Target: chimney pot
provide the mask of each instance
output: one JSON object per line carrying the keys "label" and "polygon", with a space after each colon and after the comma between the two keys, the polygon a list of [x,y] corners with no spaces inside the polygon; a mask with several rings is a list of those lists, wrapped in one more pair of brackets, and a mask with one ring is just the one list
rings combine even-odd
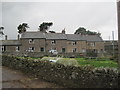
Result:
{"label": "chimney pot", "polygon": [[65,27],[62,31],[62,34],[65,34]]}
{"label": "chimney pot", "polygon": [[5,40],[7,40],[7,35],[5,35]]}

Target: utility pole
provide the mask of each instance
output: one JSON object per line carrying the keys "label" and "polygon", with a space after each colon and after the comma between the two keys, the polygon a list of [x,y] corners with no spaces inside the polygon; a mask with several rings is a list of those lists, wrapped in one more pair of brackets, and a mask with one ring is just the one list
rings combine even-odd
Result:
{"label": "utility pole", "polygon": [[109,42],[110,40],[110,35],[109,37]]}
{"label": "utility pole", "polygon": [[112,41],[113,49],[113,58],[115,56],[115,52],[114,41],[114,31],[112,31],[113,43]]}
{"label": "utility pole", "polygon": [[[119,55],[120,53],[120,0],[117,0],[117,10],[118,22],[118,38],[119,42],[118,40],[119,51]],[[120,73],[120,55],[119,57],[118,63],[119,65],[119,75]]]}

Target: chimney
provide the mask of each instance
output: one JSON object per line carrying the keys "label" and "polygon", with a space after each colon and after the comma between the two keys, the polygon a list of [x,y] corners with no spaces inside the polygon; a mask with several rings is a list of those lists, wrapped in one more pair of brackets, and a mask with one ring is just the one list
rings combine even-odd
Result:
{"label": "chimney", "polygon": [[62,31],[62,34],[65,34],[65,27]]}
{"label": "chimney", "polygon": [[20,35],[18,34],[17,38],[18,36],[18,40],[20,40]]}
{"label": "chimney", "polygon": [[5,40],[7,40],[7,35],[5,35]]}

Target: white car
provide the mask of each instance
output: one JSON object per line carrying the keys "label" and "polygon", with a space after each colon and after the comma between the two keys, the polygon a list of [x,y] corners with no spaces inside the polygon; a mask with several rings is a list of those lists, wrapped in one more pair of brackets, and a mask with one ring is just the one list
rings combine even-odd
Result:
{"label": "white car", "polygon": [[54,60],[50,59],[49,61],[52,62],[56,62],[58,60]]}
{"label": "white car", "polygon": [[55,55],[59,54],[58,53],[57,50],[49,50],[49,52]]}

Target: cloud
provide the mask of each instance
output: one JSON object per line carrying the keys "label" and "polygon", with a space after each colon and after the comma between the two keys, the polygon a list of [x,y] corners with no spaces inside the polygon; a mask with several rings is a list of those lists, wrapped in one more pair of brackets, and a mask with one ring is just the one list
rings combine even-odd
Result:
{"label": "cloud", "polygon": [[[107,37],[108,33],[105,33],[114,30],[116,30],[117,27],[116,26],[116,4],[113,2],[100,2],[102,3],[94,2],[72,2],[73,3],[67,2],[59,2],[61,3],[55,2],[37,2],[32,3],[28,2],[10,2],[12,3],[7,2],[3,2],[2,7],[2,12],[3,18],[2,16],[3,22],[4,27],[5,25],[5,33],[12,39],[16,38],[17,34],[17,27],[20,23],[25,22],[29,24],[31,30],[37,30],[39,25],[44,21],[51,21],[53,22],[53,26],[49,29],[54,30],[57,32],[61,32],[62,29],[65,28],[67,33],[74,33],[76,29],[80,27],[80,26],[84,27],[89,30],[95,31],[99,31],[102,33],[103,39],[107,39]],[[117,37],[116,38],[117,40]]]}

